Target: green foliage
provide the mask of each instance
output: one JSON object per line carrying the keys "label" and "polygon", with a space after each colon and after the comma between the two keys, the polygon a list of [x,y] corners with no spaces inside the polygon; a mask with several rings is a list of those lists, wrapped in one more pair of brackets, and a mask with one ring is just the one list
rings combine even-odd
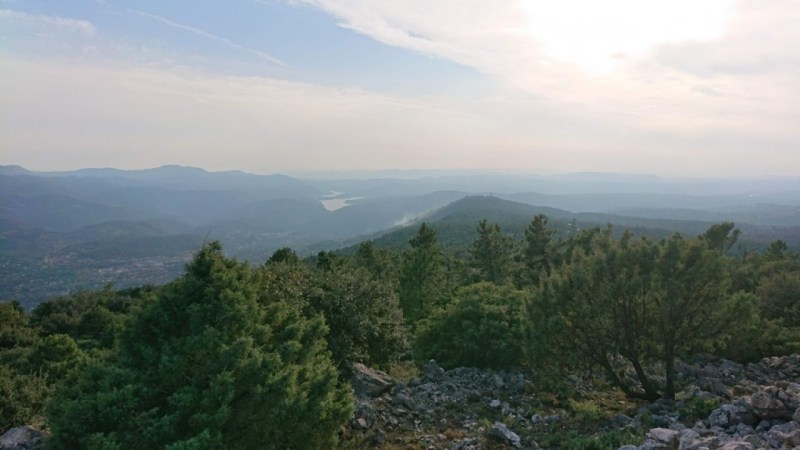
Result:
{"label": "green foliage", "polygon": [[711,249],[717,250],[724,254],[735,244],[741,234],[740,230],[736,228],[734,224],[730,222],[723,223],[712,225],[701,237]]}
{"label": "green foliage", "polygon": [[39,421],[50,394],[50,387],[43,377],[35,374],[20,373],[8,366],[0,365],[0,430],[6,430],[12,427]]}
{"label": "green foliage", "polygon": [[41,374],[52,380],[61,380],[82,361],[85,357],[75,341],[69,335],[57,334],[44,337],[36,342],[32,347],[27,360],[27,372]]}
{"label": "green foliage", "polygon": [[459,289],[450,303],[444,307],[436,310],[429,319],[421,322],[417,334],[415,353],[418,360],[434,359],[444,367],[453,367],[464,366],[498,368],[519,366],[525,362],[524,348],[526,335],[525,304],[529,293],[506,286],[499,286],[486,281]]}
{"label": "green foliage", "polygon": [[366,269],[374,278],[382,280],[385,282],[394,282],[397,276],[396,271],[396,264],[389,252],[383,249],[380,249],[370,240],[363,242],[359,245],[353,258],[354,265]]}
{"label": "green foliage", "polygon": [[39,370],[31,370],[29,363],[33,349],[41,348],[41,342],[36,329],[29,325],[29,317],[16,302],[1,302],[0,307],[0,431],[22,424],[32,423],[42,416],[44,408],[51,392],[51,386],[45,378],[47,374]]}
{"label": "green foliage", "polygon": [[558,431],[550,433],[544,433],[537,436],[537,442],[541,448],[571,450],[615,450],[632,442],[643,441],[642,436],[638,436],[631,432],[627,431],[618,431],[608,431],[587,435],[579,433],[576,431]]}
{"label": "green foliage", "polygon": [[87,448],[91,446],[128,448],[223,449],[250,448],[320,448],[332,445],[337,429],[350,415],[352,408],[349,393],[338,384],[336,371],[329,358],[324,338],[326,329],[322,318],[306,319],[296,307],[279,301],[258,302],[259,279],[247,265],[225,258],[218,242],[206,245],[194,258],[183,277],[162,290],[156,302],[136,316],[122,334],[120,344],[108,359],[91,361],[82,370],[74,372],[72,382],[65,383],[51,406],[50,418],[53,434],[50,444],[53,449]]}
{"label": "green foliage", "polygon": [[606,417],[606,412],[592,401],[580,401],[572,399],[568,400],[569,411],[573,413],[577,421],[584,424],[594,424],[599,422]]}
{"label": "green foliage", "polygon": [[777,240],[772,242],[764,252],[763,257],[768,261],[778,261],[786,259],[789,257],[789,248],[786,242],[782,240]]}
{"label": "green foliage", "polygon": [[525,236],[526,246],[524,250],[524,260],[527,270],[527,279],[534,286],[538,286],[540,278],[550,275],[554,262],[554,243],[551,241],[555,231],[548,228],[548,217],[543,214],[537,214],[525,231]]}
{"label": "green foliage", "polygon": [[315,278],[314,286],[308,296],[308,314],[322,314],[329,328],[327,340],[334,362],[343,374],[348,374],[354,362],[360,362],[369,365],[383,367],[398,360],[408,347],[408,338],[403,314],[399,307],[397,295],[390,286],[372,278],[366,271],[357,269],[320,272]]}
{"label": "green foliage", "polygon": [[444,279],[443,256],[437,245],[437,231],[423,223],[420,227],[417,234],[410,240],[411,250],[405,253],[403,259],[400,271],[398,288],[400,304],[406,319],[412,326],[420,319],[427,316],[437,304],[441,302],[444,295],[442,291]]}
{"label": "green foliage", "polygon": [[302,264],[297,265],[286,263],[273,263],[265,265],[259,272],[260,278],[259,284],[260,284],[259,294],[261,303],[286,302],[295,306],[301,309],[305,307],[307,302],[306,297],[312,285],[312,274],[309,268]]}
{"label": "green foliage", "polygon": [[79,291],[70,295],[56,298],[40,304],[31,313],[31,324],[41,329],[42,333],[46,335],[67,334],[85,350],[101,348],[109,348],[113,345],[116,335],[122,328],[129,315],[151,299],[154,294],[153,288],[142,288],[125,291],[115,292],[108,288],[98,291]]}
{"label": "green foliage", "polygon": [[761,307],[761,312],[764,318],[773,320],[782,319],[785,325],[791,327],[796,327],[800,326],[800,270],[796,271],[781,271],[768,276],[762,279],[756,292],[757,296],[762,300]]}
{"label": "green foliage", "polygon": [[267,261],[266,264],[283,263],[295,265],[302,263],[292,248],[284,247],[275,251]]}
{"label": "green foliage", "polygon": [[[628,232],[619,240],[612,239],[610,229],[585,233],[590,242],[575,246],[567,263],[545,280],[529,309],[538,340],[551,349],[551,354],[564,361],[563,354],[589,365],[596,365],[604,369],[612,382],[630,396],[654,399],[660,396],[674,397],[674,361],[677,356],[694,351],[711,340],[725,336],[727,331],[736,328],[739,303],[731,303],[727,294],[728,277],[721,253],[710,249],[704,240],[685,241],[679,234],[657,244],[644,239],[634,241]],[[663,393],[658,392],[645,369],[646,363],[660,360],[665,366],[667,384]],[[639,385],[638,390],[625,382],[618,363],[619,356],[635,371]]]}
{"label": "green foliage", "polygon": [[349,266],[312,270],[302,265],[298,266],[275,262],[263,268],[260,289],[262,301],[283,301],[295,306],[309,318],[323,317],[328,327],[327,341],[333,360],[343,377],[347,377],[354,361],[382,367],[398,360],[408,347],[408,339],[405,321],[392,285],[374,277],[366,270]]}
{"label": "green foliage", "polygon": [[322,270],[333,270],[337,266],[341,264],[339,257],[335,253],[331,252],[320,251],[316,256],[315,268]]}
{"label": "green foliage", "polygon": [[499,225],[495,224],[489,225],[485,219],[480,221],[477,227],[477,231],[478,235],[469,251],[474,261],[474,266],[479,270],[482,280],[497,283],[502,282],[511,275],[511,269],[514,244],[513,239],[509,236],[504,235],[501,231]]}
{"label": "green foliage", "polygon": [[[402,255],[377,248],[370,240],[361,244],[351,258],[323,251],[303,264],[289,247],[277,250],[265,265],[256,269],[224,257],[218,243],[207,244],[195,257],[182,278],[159,290],[78,292],[41,305],[29,315],[14,303],[0,303],[0,424],[6,427],[39,419],[54,389],[59,393],[49,406],[53,449],[98,448],[232,449],[237,448],[328,448],[353,409],[348,391],[340,383],[356,360],[413,378],[416,370],[408,364],[408,328],[415,329],[414,357],[418,362],[433,358],[445,367],[468,366],[504,368],[537,363],[539,397],[548,405],[569,408],[579,428],[593,427],[610,413],[595,402],[576,399],[563,379],[563,366],[604,369],[608,379],[631,397],[674,397],[674,359],[703,351],[744,362],[800,351],[800,263],[784,242],[776,241],[761,255],[753,251],[735,259],[724,256],[739,236],[732,224],[717,224],[694,240],[675,235],[656,242],[598,228],[581,231],[573,220],[565,238],[556,242],[546,216],[538,215],[526,226],[520,221],[517,233],[525,229],[524,252],[514,254],[516,241],[482,219],[468,258],[445,257],[440,249],[438,231],[423,223]],[[580,430],[545,433],[537,441],[547,448],[614,448],[639,438],[620,431],[580,436]],[[685,418],[703,418],[716,403],[693,398],[680,411]],[[652,381],[651,362],[666,374],[666,387]],[[483,281],[472,285],[477,267]],[[517,288],[503,283],[512,277]]]}
{"label": "green foliage", "polygon": [[684,402],[684,404],[677,410],[684,423],[693,423],[699,420],[706,420],[712,411],[720,407],[722,401],[717,398],[692,397]]}
{"label": "green foliage", "polygon": [[29,319],[19,304],[12,302],[0,302],[0,365],[17,366],[23,362],[29,351],[31,346],[38,340],[37,330],[29,325]]}
{"label": "green foliage", "polygon": [[705,349],[726,358],[742,362],[751,362],[762,358],[765,344],[765,338],[764,331],[769,328],[767,322],[759,314],[759,299],[752,293],[740,292],[733,295],[730,301],[732,305],[736,305],[738,312],[736,319],[738,324],[735,330],[731,330],[721,339],[716,342],[716,347]]}

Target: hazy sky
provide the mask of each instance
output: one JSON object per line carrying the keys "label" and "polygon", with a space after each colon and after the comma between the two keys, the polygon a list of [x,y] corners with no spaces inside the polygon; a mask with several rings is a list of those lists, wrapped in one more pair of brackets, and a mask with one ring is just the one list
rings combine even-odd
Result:
{"label": "hazy sky", "polygon": [[491,168],[551,172],[595,171],[688,175],[800,175],[800,0],[604,0],[161,0],[152,2],[113,0],[0,0],[0,164],[18,164],[37,171],[94,167],[144,168],[167,164],[196,165],[210,170],[239,169],[259,173],[320,170]]}

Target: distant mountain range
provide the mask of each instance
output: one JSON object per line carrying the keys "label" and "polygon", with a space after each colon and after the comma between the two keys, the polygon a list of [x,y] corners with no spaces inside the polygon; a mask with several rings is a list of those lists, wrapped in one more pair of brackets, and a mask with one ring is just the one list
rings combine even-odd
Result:
{"label": "distant mountain range", "polygon": [[[761,180],[679,180],[637,175],[577,174],[550,176],[488,173],[424,172],[415,176],[393,171],[376,178],[295,178],[282,175],[256,175],[238,171],[210,172],[194,167],[166,166],[144,170],[88,169],[63,172],[34,172],[18,166],[0,166],[0,299],[16,299],[31,305],[47,297],[81,288],[96,288],[112,282],[117,287],[168,281],[181,273],[184,263],[205,240],[221,240],[229,254],[260,263],[279,247],[290,246],[301,254],[346,247],[369,237],[390,246],[405,243],[421,220],[436,224],[444,245],[455,248],[470,240],[476,223],[483,218],[500,223],[507,232],[520,233],[535,214],[545,213],[557,227],[573,219],[583,225],[612,223],[658,237],[676,231],[697,235],[714,222],[733,221],[744,230],[743,240],[755,248],[778,238],[800,247],[800,178]],[[344,198],[358,198],[331,212],[320,201],[336,191]]]}

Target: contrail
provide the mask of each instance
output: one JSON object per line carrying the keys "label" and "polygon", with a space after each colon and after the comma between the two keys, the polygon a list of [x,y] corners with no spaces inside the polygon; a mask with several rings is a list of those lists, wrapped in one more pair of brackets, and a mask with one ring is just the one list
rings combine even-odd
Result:
{"label": "contrail", "polygon": [[223,37],[221,37],[198,28],[176,22],[161,16],[133,9],[128,9],[128,11],[134,14],[152,19],[165,25],[193,33],[223,44],[235,49],[251,53],[271,63],[287,68],[290,66],[281,60],[265,52],[243,46]]}

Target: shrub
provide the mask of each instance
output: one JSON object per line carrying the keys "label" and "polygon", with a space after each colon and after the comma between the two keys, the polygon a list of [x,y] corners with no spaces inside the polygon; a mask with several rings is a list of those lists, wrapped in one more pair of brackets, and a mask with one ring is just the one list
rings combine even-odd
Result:
{"label": "shrub", "polygon": [[329,331],[327,338],[333,361],[344,375],[348,375],[354,362],[385,368],[390,364],[397,361],[408,348],[408,340],[405,322],[396,294],[390,285],[382,281],[373,279],[365,269],[350,269],[318,272],[314,284],[307,297],[307,314],[322,314],[325,318]]}
{"label": "shrub", "polygon": [[333,446],[336,433],[352,412],[352,400],[348,390],[338,383],[336,370],[330,360],[324,337],[327,330],[321,317],[306,319],[297,307],[278,301],[262,304],[257,300],[259,281],[247,265],[225,258],[218,243],[210,243],[196,255],[183,277],[161,291],[156,301],[134,318],[121,335],[120,343],[106,361],[94,360],[72,375],[51,404],[50,419],[53,436],[49,444],[52,449],[103,448],[177,449],[300,448],[324,448]]}
{"label": "shrub", "polygon": [[42,414],[46,400],[50,394],[50,390],[44,378],[36,375],[18,373],[8,367],[0,365],[0,430],[4,431],[12,427],[31,423]]}
{"label": "shrub", "polygon": [[451,303],[435,311],[429,319],[423,321],[418,328],[415,352],[417,359],[422,361],[433,358],[444,367],[470,366],[475,367],[498,368],[519,366],[525,362],[523,350],[525,346],[525,306],[528,293],[508,286],[500,286],[487,282],[483,282],[462,288],[457,290]]}

